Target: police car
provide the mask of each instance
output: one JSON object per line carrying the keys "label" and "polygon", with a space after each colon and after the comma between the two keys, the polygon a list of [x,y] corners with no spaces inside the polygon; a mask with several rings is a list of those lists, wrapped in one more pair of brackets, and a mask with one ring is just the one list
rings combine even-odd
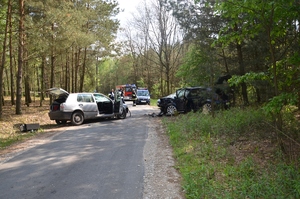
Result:
{"label": "police car", "polygon": [[136,104],[146,104],[150,105],[150,94],[148,90],[149,89],[143,88],[138,88],[136,93],[137,95],[137,99]]}

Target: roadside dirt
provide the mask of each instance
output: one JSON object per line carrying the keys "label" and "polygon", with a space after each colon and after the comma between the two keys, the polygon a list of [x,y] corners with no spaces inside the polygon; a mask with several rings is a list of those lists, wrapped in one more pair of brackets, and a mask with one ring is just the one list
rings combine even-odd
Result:
{"label": "roadside dirt", "polygon": [[156,117],[151,118],[151,126],[148,133],[148,137],[144,149],[145,174],[144,179],[144,194],[143,199],[185,199],[184,194],[181,187],[181,177],[175,168],[175,162],[173,158],[172,149],[169,143],[168,137],[162,127],[160,118]]}
{"label": "roadside dirt", "polygon": [[25,141],[21,141],[13,144],[8,147],[5,148],[0,150],[0,164],[5,162],[17,155],[18,155],[29,149],[41,144],[45,143],[49,140],[55,135],[64,131],[64,128],[60,128],[59,130],[57,129],[49,129],[44,132],[46,133],[39,134],[33,137],[28,139]]}

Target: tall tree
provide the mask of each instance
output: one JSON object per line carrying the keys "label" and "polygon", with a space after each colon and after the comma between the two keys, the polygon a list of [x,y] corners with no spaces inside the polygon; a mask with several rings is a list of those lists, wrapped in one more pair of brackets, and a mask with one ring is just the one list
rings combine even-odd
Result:
{"label": "tall tree", "polygon": [[9,59],[10,77],[10,91],[11,101],[11,105],[15,105],[15,88],[14,79],[15,73],[13,59],[13,40],[12,42],[13,32],[12,15],[12,1],[10,0],[8,2],[8,10],[10,10],[9,19],[8,17],[9,29],[8,31],[9,35]]}
{"label": "tall tree", "polygon": [[[286,77],[284,78],[286,71],[281,70],[282,67],[288,63],[286,58],[294,54],[291,47],[294,46],[295,39],[299,37],[297,29],[299,9],[298,3],[293,0],[283,1],[284,0],[274,1],[238,1],[228,0],[220,3],[218,9],[220,15],[225,18],[231,19],[227,25],[223,27],[223,30],[220,39],[229,42],[236,40],[240,43],[245,42],[249,43],[250,39],[261,35],[265,36],[258,39],[264,39],[263,44],[267,46],[268,50],[268,54],[265,58],[266,62],[264,64],[268,66],[264,72],[268,72],[270,81],[272,79],[274,97],[269,104],[269,110],[273,113],[277,128],[281,130],[282,128],[282,117],[280,112],[285,103],[291,100],[285,97],[291,95],[286,95],[287,90],[282,90],[287,87],[287,86]],[[227,30],[234,28],[237,23],[241,26],[238,33],[229,35]],[[288,67],[285,68],[289,70]]]}
{"label": "tall tree", "polygon": [[[181,69],[178,74],[183,80],[184,84],[202,84],[206,85],[208,84],[213,85],[214,81],[221,75],[235,72],[236,65],[231,64],[229,68],[229,55],[232,54],[231,51],[224,49],[222,45],[214,45],[215,41],[217,40],[220,29],[224,24],[224,20],[218,15],[216,15],[214,8],[216,1],[212,0],[195,1],[183,0],[167,0],[169,9],[173,11],[174,16],[186,34],[184,39],[189,51],[188,55],[185,59],[185,63],[181,67]],[[189,44],[193,45],[189,48]],[[191,65],[187,64],[187,60]]]}
{"label": "tall tree", "polygon": [[1,62],[0,69],[0,101],[1,99],[0,106],[0,120],[2,117],[3,95],[3,75],[5,64],[6,56],[7,38],[7,34],[8,30],[9,20],[11,13],[11,1],[9,0],[8,2],[6,18],[5,28],[4,35],[2,50],[2,58],[0,64]]}
{"label": "tall tree", "polygon": [[22,90],[22,79],[23,71],[24,59],[24,55],[25,35],[25,28],[24,24],[25,18],[25,0],[19,0],[19,26],[18,30],[19,32],[18,39],[19,43],[18,50],[18,64],[17,81],[16,86],[17,84],[16,101],[16,114],[22,114],[21,108]]}
{"label": "tall tree", "polygon": [[[157,69],[160,73],[161,78],[160,79],[161,95],[168,94],[171,92],[177,83],[175,75],[175,71],[178,69],[180,62],[182,46],[182,34],[175,19],[162,1],[154,0],[150,2],[144,2],[143,7],[139,8],[139,12],[134,17],[131,30],[127,33],[130,45],[130,52],[133,57],[142,57],[146,60],[140,63],[146,63]],[[138,68],[144,68],[139,62]],[[164,87],[164,82],[166,83]]]}

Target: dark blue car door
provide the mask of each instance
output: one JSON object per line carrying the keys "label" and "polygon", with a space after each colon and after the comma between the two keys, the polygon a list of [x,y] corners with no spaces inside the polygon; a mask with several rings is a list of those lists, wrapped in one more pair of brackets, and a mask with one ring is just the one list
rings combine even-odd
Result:
{"label": "dark blue car door", "polygon": [[177,110],[180,111],[185,111],[186,105],[186,100],[185,96],[187,91],[185,90],[187,89],[180,89],[176,91],[176,96],[175,101]]}

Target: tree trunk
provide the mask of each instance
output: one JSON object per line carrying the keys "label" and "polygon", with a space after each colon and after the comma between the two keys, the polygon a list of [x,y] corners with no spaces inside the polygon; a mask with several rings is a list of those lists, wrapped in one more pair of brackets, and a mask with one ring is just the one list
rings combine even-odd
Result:
{"label": "tree trunk", "polygon": [[[23,67],[24,69],[25,83],[24,87],[25,85],[25,103],[27,107],[29,107],[31,102],[32,102],[32,100],[30,94],[30,76],[31,72],[28,66],[28,61],[24,61]],[[28,57],[28,53],[27,49],[24,48],[24,57]],[[25,59],[23,60],[28,60],[26,59]]]}
{"label": "tree trunk", "polygon": [[30,91],[29,78],[26,74],[25,81],[25,103],[27,107],[29,107],[31,102],[30,93]]}
{"label": "tree trunk", "polygon": [[75,80],[74,79],[75,83],[75,92],[79,91],[78,90],[78,76],[79,72],[80,60],[81,49],[79,47],[78,52],[79,53],[75,53],[75,72],[74,76]]}
{"label": "tree trunk", "polygon": [[[298,104],[297,107],[298,105],[298,110],[300,110],[300,91],[298,91]],[[298,88],[299,88],[299,87],[298,86]]]}
{"label": "tree trunk", "polygon": [[222,54],[224,62],[225,68],[227,74],[230,74],[229,71],[228,65],[225,53],[223,47],[222,49]]}
{"label": "tree trunk", "polygon": [[70,82],[69,66],[69,54],[67,50],[66,53],[66,57],[65,70],[65,74],[64,85],[64,89],[67,89],[67,91],[69,90],[70,92],[69,84],[70,84],[69,80]]}
{"label": "tree trunk", "polygon": [[9,18],[9,48],[10,66],[10,86],[11,94],[10,92],[11,100],[11,105],[15,105],[14,94],[15,94],[14,74],[15,73],[13,65],[13,59],[12,42],[12,23],[11,4],[11,0],[8,1],[9,13],[10,11]]}
{"label": "tree trunk", "polygon": [[22,85],[23,65],[24,43],[25,39],[24,26],[25,14],[24,1],[26,0],[19,0],[19,13],[20,17],[19,22],[19,36],[18,59],[18,64],[17,81],[16,86],[17,84],[16,101],[16,114],[22,114],[21,109],[22,90]]}
{"label": "tree trunk", "polygon": [[45,74],[45,63],[46,59],[44,55],[42,57],[41,69],[41,73],[40,88],[40,106],[42,106],[42,103],[44,99],[44,92],[45,86],[44,88],[45,84],[44,86],[45,82],[44,84]]}
{"label": "tree trunk", "polygon": [[86,64],[86,60],[87,48],[85,48],[84,51],[84,57],[82,67],[80,82],[80,87],[79,92],[83,92],[84,79]]}
{"label": "tree trunk", "polygon": [[[245,73],[244,63],[243,60],[242,47],[238,42],[237,40],[236,45],[238,58],[239,68],[240,75],[244,75]],[[241,83],[242,90],[242,94],[244,103],[244,105],[248,105],[249,104],[247,92],[247,87],[245,83]],[[235,30],[237,33],[238,29],[237,25],[235,25],[235,26]]]}
{"label": "tree trunk", "polygon": [[74,73],[75,69],[75,59],[76,53],[73,53],[77,50],[76,49],[75,47],[72,47],[72,51],[71,56],[72,60],[71,61],[71,92],[75,92],[75,84],[74,80],[75,72]]}
{"label": "tree trunk", "polygon": [[11,1],[9,0],[8,3],[7,13],[5,29],[4,33],[3,48],[2,59],[0,67],[0,97],[1,101],[0,106],[0,120],[2,117],[2,113],[4,102],[3,104],[4,99],[3,94],[3,74],[5,65],[5,61],[6,55],[5,57],[6,51],[6,47],[7,33],[10,15],[11,15]]}
{"label": "tree trunk", "polygon": [[[50,88],[53,88],[54,87],[55,73],[54,75],[55,71],[55,52],[54,45],[55,47],[54,40],[54,36],[52,36],[51,52],[51,69],[50,84]],[[54,24],[53,23],[51,28],[53,33],[54,29]],[[50,95],[50,105],[52,101],[52,95]]]}
{"label": "tree trunk", "polygon": [[[269,47],[269,49],[271,60],[273,76],[274,90],[275,96],[277,96],[279,95],[279,91],[278,87],[279,87],[278,83],[277,68],[275,53],[275,47],[272,40],[272,36],[271,31],[272,31],[272,27],[271,25],[266,27],[268,28],[266,29]],[[282,131],[283,125],[283,120],[281,112],[275,112],[274,117],[276,129],[276,132],[279,139],[279,142],[282,148],[283,148],[283,143],[282,143],[280,131]],[[274,15],[274,8],[272,8],[271,10],[270,21],[269,19],[270,24],[272,24],[274,23],[273,19]]]}

